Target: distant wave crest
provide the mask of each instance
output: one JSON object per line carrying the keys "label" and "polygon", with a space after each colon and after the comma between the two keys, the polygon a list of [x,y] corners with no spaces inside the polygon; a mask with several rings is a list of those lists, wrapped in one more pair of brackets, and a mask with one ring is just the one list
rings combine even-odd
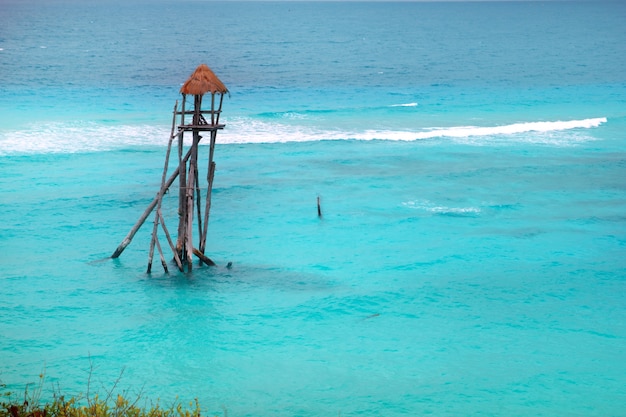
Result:
{"label": "distant wave crest", "polygon": [[169,136],[169,128],[147,125],[113,125],[90,122],[52,122],[45,124],[41,124],[31,129],[25,129],[14,131],[0,131],[0,155],[16,153],[70,153],[104,151],[118,149],[131,146],[145,146],[166,144]]}
{"label": "distant wave crest", "polygon": [[481,209],[478,207],[468,206],[470,207],[452,207],[435,203],[427,200],[418,200],[416,201],[412,201],[404,202],[402,205],[408,208],[427,212],[433,214],[457,217],[475,217],[481,214]]}
{"label": "distant wave crest", "polygon": [[[321,129],[305,126],[271,123],[255,120],[235,120],[230,123],[230,127],[224,131],[224,141],[231,143],[255,143],[296,142],[327,140],[375,140],[408,141],[424,140],[441,138],[458,140],[468,143],[480,143],[498,138],[515,142],[565,144],[574,140],[590,140],[589,135],[582,138],[570,135],[566,137],[562,135],[555,136],[554,133],[566,130],[595,128],[608,121],[605,117],[578,120],[527,122],[496,126],[462,126],[425,128],[420,130],[377,130],[371,129],[360,131]],[[530,135],[519,136],[526,133]]]}
{"label": "distant wave crest", "polygon": [[417,107],[418,105],[418,103],[416,102],[412,102],[410,103],[394,104],[389,107]]}
{"label": "distant wave crest", "polygon": [[[580,133],[581,129],[595,128],[608,121],[605,117],[565,121],[547,121],[516,123],[498,126],[462,126],[425,128],[418,130],[375,130],[371,129],[358,131],[297,124],[297,120],[286,123],[246,118],[225,119],[226,127],[218,136],[218,143],[228,144],[301,142],[327,140],[374,140],[407,141],[447,139],[469,144],[481,144],[499,140],[514,143],[541,143],[564,146],[574,143],[594,139],[589,135]],[[27,153],[69,153],[113,150],[133,146],[161,146],[166,144],[170,129],[169,126],[139,125],[124,125],[90,122],[86,123],[76,122],[67,123],[55,122],[15,131],[0,131],[0,154]],[[575,132],[563,134],[557,133],[571,130]]]}

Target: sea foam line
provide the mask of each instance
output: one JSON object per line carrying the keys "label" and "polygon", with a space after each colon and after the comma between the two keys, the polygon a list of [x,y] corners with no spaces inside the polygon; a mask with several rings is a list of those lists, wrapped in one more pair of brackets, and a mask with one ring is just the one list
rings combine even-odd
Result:
{"label": "sea foam line", "polygon": [[[240,118],[225,120],[226,128],[218,135],[218,143],[232,144],[302,142],[326,140],[365,140],[414,141],[440,138],[453,140],[469,144],[481,144],[501,140],[511,143],[541,143],[562,146],[581,141],[592,140],[590,136],[581,133],[561,135],[554,132],[578,129],[588,129],[597,127],[606,122],[606,117],[577,120],[544,122],[529,122],[487,127],[473,126],[436,127],[417,130],[373,130],[355,131],[344,129],[322,129],[316,126],[271,122],[256,119]],[[121,125],[90,122],[76,122],[68,123],[54,122],[14,131],[0,131],[0,155],[18,153],[63,153],[104,151],[137,146],[160,146],[166,144],[170,128],[164,125]]]}
{"label": "sea foam line", "polygon": [[464,217],[476,216],[481,214],[481,209],[478,207],[451,207],[437,204],[428,200],[419,200],[415,201],[408,201],[401,204],[407,208],[421,210],[435,214],[444,215]]}
{"label": "sea foam line", "polygon": [[410,102],[412,103],[408,103],[396,104],[390,105],[390,107],[417,107],[418,105],[418,103],[416,102]]}
{"label": "sea foam line", "polygon": [[420,140],[438,138],[459,138],[482,137],[491,137],[501,135],[512,135],[531,132],[545,133],[582,128],[588,129],[597,127],[606,122],[607,118],[593,118],[580,120],[545,122],[530,122],[488,127],[472,126],[459,126],[444,128],[432,128],[421,132],[401,131],[384,131],[368,130],[360,134],[355,135],[355,139],[367,140],[380,139],[404,141]]}
{"label": "sea foam line", "polygon": [[37,125],[31,129],[25,129],[13,131],[0,131],[0,154],[25,153],[29,154],[40,153],[69,153],[103,151],[118,149],[130,146],[144,146],[166,144],[170,132],[165,126],[139,125],[110,125],[91,122],[52,122],[50,123]]}
{"label": "sea foam line", "polygon": [[[336,130],[329,129],[323,130],[302,126],[246,120],[234,120],[231,124],[231,128],[225,130],[224,138],[227,143],[257,143],[298,142],[328,140],[376,140],[411,141],[441,138],[462,139],[483,138],[487,142],[495,138],[502,137],[509,139],[513,136],[525,133],[535,133],[535,135],[527,136],[520,138],[513,138],[514,142],[563,144],[563,137],[555,138],[549,133],[575,129],[588,129],[597,127],[608,121],[606,117],[579,120],[528,122],[496,126],[462,126],[425,128],[420,130],[378,130],[370,129],[362,131]],[[466,143],[474,143],[481,142],[474,140],[470,141]],[[588,136],[583,140],[591,140]]]}

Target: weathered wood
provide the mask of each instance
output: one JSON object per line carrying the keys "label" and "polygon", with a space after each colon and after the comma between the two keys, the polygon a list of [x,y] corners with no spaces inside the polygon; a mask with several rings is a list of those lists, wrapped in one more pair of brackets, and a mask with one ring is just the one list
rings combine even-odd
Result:
{"label": "weathered wood", "polygon": [[[145,221],[157,204],[158,200],[158,196],[154,198],[154,199],[146,209],[135,225],[133,227],[114,252],[110,258],[118,258],[125,249],[131,242],[134,236],[141,227]],[[171,185],[179,175],[179,171],[177,169],[169,178],[165,185],[162,189],[163,192],[167,191]],[[191,152],[188,152],[182,160],[181,162],[187,163],[186,162],[190,156]]]}
{"label": "weathered wood", "polygon": [[[166,179],[172,143],[174,138],[174,134],[176,121],[176,112],[178,104],[178,101],[176,101],[173,112],[172,125],[166,153],[166,155],[161,182],[161,189],[157,196],[158,199],[156,209],[150,246],[149,252],[148,271],[150,274],[153,257],[155,243],[158,243],[157,231],[158,232],[159,217],[158,213],[161,207],[163,195],[162,190]],[[163,257],[162,252],[160,257]]]}
{"label": "weathered wood", "polygon": [[215,163],[211,161],[207,180],[208,180],[208,189],[206,197],[205,209],[204,218],[204,227],[201,233],[200,251],[204,254],[206,247],[206,242],[208,234],[208,227],[211,204],[212,187],[214,178],[215,167]]}
{"label": "weathered wood", "polygon": [[185,231],[185,245],[184,249],[186,253],[188,270],[191,272],[193,255],[193,224],[194,202],[194,197],[196,186],[195,182],[197,166],[198,145],[200,138],[198,132],[194,132],[193,137],[193,141],[191,146],[192,154],[189,160],[189,165],[188,180],[186,186],[186,208]]}
{"label": "weathered wood", "polygon": [[[213,113],[217,113],[215,114],[222,112],[219,110],[212,111],[210,110],[200,110],[200,114],[205,115]],[[187,110],[189,111],[185,111],[184,114],[188,115],[192,115],[197,111],[193,110]],[[180,115],[184,113],[180,111],[179,111],[175,114]]]}
{"label": "weathered wood", "polygon": [[195,171],[195,182],[196,202],[197,218],[199,237],[201,240],[203,231],[202,222],[201,199],[201,191],[199,185],[199,179],[198,168]]}
{"label": "weathered wood", "polygon": [[213,162],[217,131],[211,132],[210,142],[209,159],[208,164],[207,181],[208,185],[207,194],[205,205],[204,228],[201,234],[200,245],[200,250],[203,254],[206,246],[206,242],[208,231],[208,226],[211,204],[211,199],[213,182],[215,167],[215,163]]}
{"label": "weathered wood", "polygon": [[199,94],[198,95],[194,95],[194,105],[193,124],[196,125],[202,125],[201,120],[203,120],[201,107],[202,103],[203,95]]}
{"label": "weathered wood", "polygon": [[[186,196],[185,192],[187,180],[185,176],[187,168],[186,164],[179,163],[179,168],[179,213],[178,211],[179,219],[178,231],[176,249],[181,255],[183,259],[182,253],[184,249],[184,243],[186,215],[185,208],[186,210]],[[180,125],[184,125],[185,121],[185,113],[186,95],[183,95]],[[178,146],[179,154],[179,160],[181,156],[184,144],[184,133],[179,138]],[[193,149],[189,149],[189,154],[191,155]]]}
{"label": "weathered wood", "polygon": [[[182,94],[182,103],[176,102],[173,110],[172,124],[161,181],[161,186],[154,200],[150,204],[111,257],[118,258],[131,241],[152,211],[156,208],[151,237],[147,272],[151,272],[155,246],[159,253],[164,270],[169,272],[160,242],[158,226],[161,225],[180,271],[184,271],[184,263],[191,272],[194,253],[207,265],[216,265],[204,254],[208,232],[208,224],[211,205],[211,197],[215,172],[214,154],[217,131],[224,128],[224,124],[219,124],[222,108],[224,94],[229,91],[218,80],[221,87],[217,89],[212,88],[213,78],[218,79],[214,75],[210,80],[191,77],[180,90]],[[165,194],[177,178],[179,183],[178,198],[178,234],[174,243],[166,225],[161,208]],[[204,217],[202,211],[198,161],[200,133],[210,131],[210,145],[207,178],[208,184]],[[177,137],[178,166],[166,182],[173,143]],[[199,244],[200,250],[194,248],[193,241],[194,215],[198,217],[196,223],[200,239]],[[210,110],[202,110],[203,97],[207,92],[211,93]],[[185,153],[185,132],[192,132],[192,142]],[[193,95],[193,104],[187,107],[187,95]],[[215,96],[218,92],[220,96],[218,105]],[[212,74],[210,70],[205,72]]]}
{"label": "weathered wood", "polygon": [[219,124],[219,118],[221,114],[222,110],[222,106],[224,94],[220,94],[219,108],[215,112],[217,116],[215,122],[215,124]]}
{"label": "weathered wood", "polygon": [[216,265],[211,259],[206,256],[196,248],[193,248],[193,254],[194,254],[203,262],[207,265],[210,266],[216,266]]}
{"label": "weathered wood", "polygon": [[222,130],[225,126],[226,125],[220,124],[212,125],[208,124],[204,124],[198,125],[191,124],[189,125],[181,125],[177,127],[180,129],[186,131],[213,131]]}
{"label": "weathered wood", "polygon": [[167,263],[164,257],[160,244],[158,240],[156,240],[156,246],[158,250],[160,257],[161,263],[164,269],[165,274],[166,273],[169,273],[168,266],[167,268]]}
{"label": "weathered wood", "polygon": [[150,253],[148,256],[148,269],[146,270],[146,274],[148,274],[152,272],[152,258],[154,255],[154,241],[151,241],[150,244]]}
{"label": "weathered wood", "polygon": [[173,252],[175,261],[180,271],[183,272],[183,266],[180,257],[172,240],[168,230],[165,224],[164,218],[160,209],[158,208],[157,213],[160,219],[160,223],[170,247]]}
{"label": "weathered wood", "polygon": [[317,200],[317,207],[318,217],[321,218],[322,216],[320,200],[320,198],[318,195]]}
{"label": "weathered wood", "polygon": [[212,131],[211,134],[210,141],[209,160],[209,164],[213,163],[214,159],[215,146],[216,142],[217,131]]}

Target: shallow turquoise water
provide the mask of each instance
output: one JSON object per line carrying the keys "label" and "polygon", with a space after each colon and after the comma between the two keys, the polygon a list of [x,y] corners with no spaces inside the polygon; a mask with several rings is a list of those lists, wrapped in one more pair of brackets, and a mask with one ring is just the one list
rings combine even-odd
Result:
{"label": "shallow turquoise water", "polygon": [[[626,167],[622,155],[589,149],[520,146],[446,146],[417,143],[312,142],[300,144],[220,145],[208,249],[218,268],[196,268],[191,275],[165,275],[156,265],[152,276],[144,275],[150,230],[146,225],[118,260],[100,260],[108,256],[153,197],[158,181],[163,148],[142,148],[102,154],[50,155],[5,158],[2,167],[3,187],[13,186],[12,203],[2,205],[6,225],[2,238],[4,301],[2,307],[4,373],[17,383],[31,380],[45,366],[50,379],[74,390],[84,386],[91,356],[98,380],[108,384],[125,368],[123,381],[153,397],[196,396],[213,411],[223,405],[233,414],[317,415],[341,412],[348,414],[477,413],[523,415],[530,410],[541,415],[594,412],[611,414],[620,409],[623,354],[624,225],[621,175]],[[323,218],[316,217],[316,196],[322,200]]]}
{"label": "shallow turquoise water", "polygon": [[[19,391],[45,368],[47,397],[55,385],[68,392],[84,392],[91,367],[93,386],[107,390],[123,371],[119,387],[167,402],[198,397],[207,414],[305,416],[334,415],[624,415],[626,316],[624,303],[626,224],[626,93],[624,8],[620,2],[402,3],[210,3],[213,19],[199,37],[190,22],[204,2],[106,3],[94,7],[76,2],[52,4],[31,0],[0,5],[0,380]],[[151,217],[118,260],[108,258],[156,194],[160,182],[171,113],[181,83],[200,62],[208,62],[232,90],[223,107],[226,127],[218,136],[216,171],[207,251],[218,267],[195,267],[191,274],[164,273],[157,261],[146,275]],[[176,191],[166,195],[164,213],[171,231],[176,221]],[[318,219],[316,201],[320,196],[323,216]]]}

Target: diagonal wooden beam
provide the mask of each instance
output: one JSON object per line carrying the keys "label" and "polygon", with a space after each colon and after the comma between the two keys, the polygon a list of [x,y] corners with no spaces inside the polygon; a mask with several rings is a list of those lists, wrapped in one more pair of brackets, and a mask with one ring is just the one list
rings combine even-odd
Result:
{"label": "diagonal wooden beam", "polygon": [[[147,208],[139,219],[111,256],[111,258],[118,258],[125,249],[131,242],[137,232],[141,227],[154,208],[155,208],[159,200],[159,195],[164,194],[179,175],[179,169],[176,169],[172,174],[167,181],[161,188],[161,189],[157,195]],[[186,164],[191,154],[191,148],[182,160],[181,164]]]}

